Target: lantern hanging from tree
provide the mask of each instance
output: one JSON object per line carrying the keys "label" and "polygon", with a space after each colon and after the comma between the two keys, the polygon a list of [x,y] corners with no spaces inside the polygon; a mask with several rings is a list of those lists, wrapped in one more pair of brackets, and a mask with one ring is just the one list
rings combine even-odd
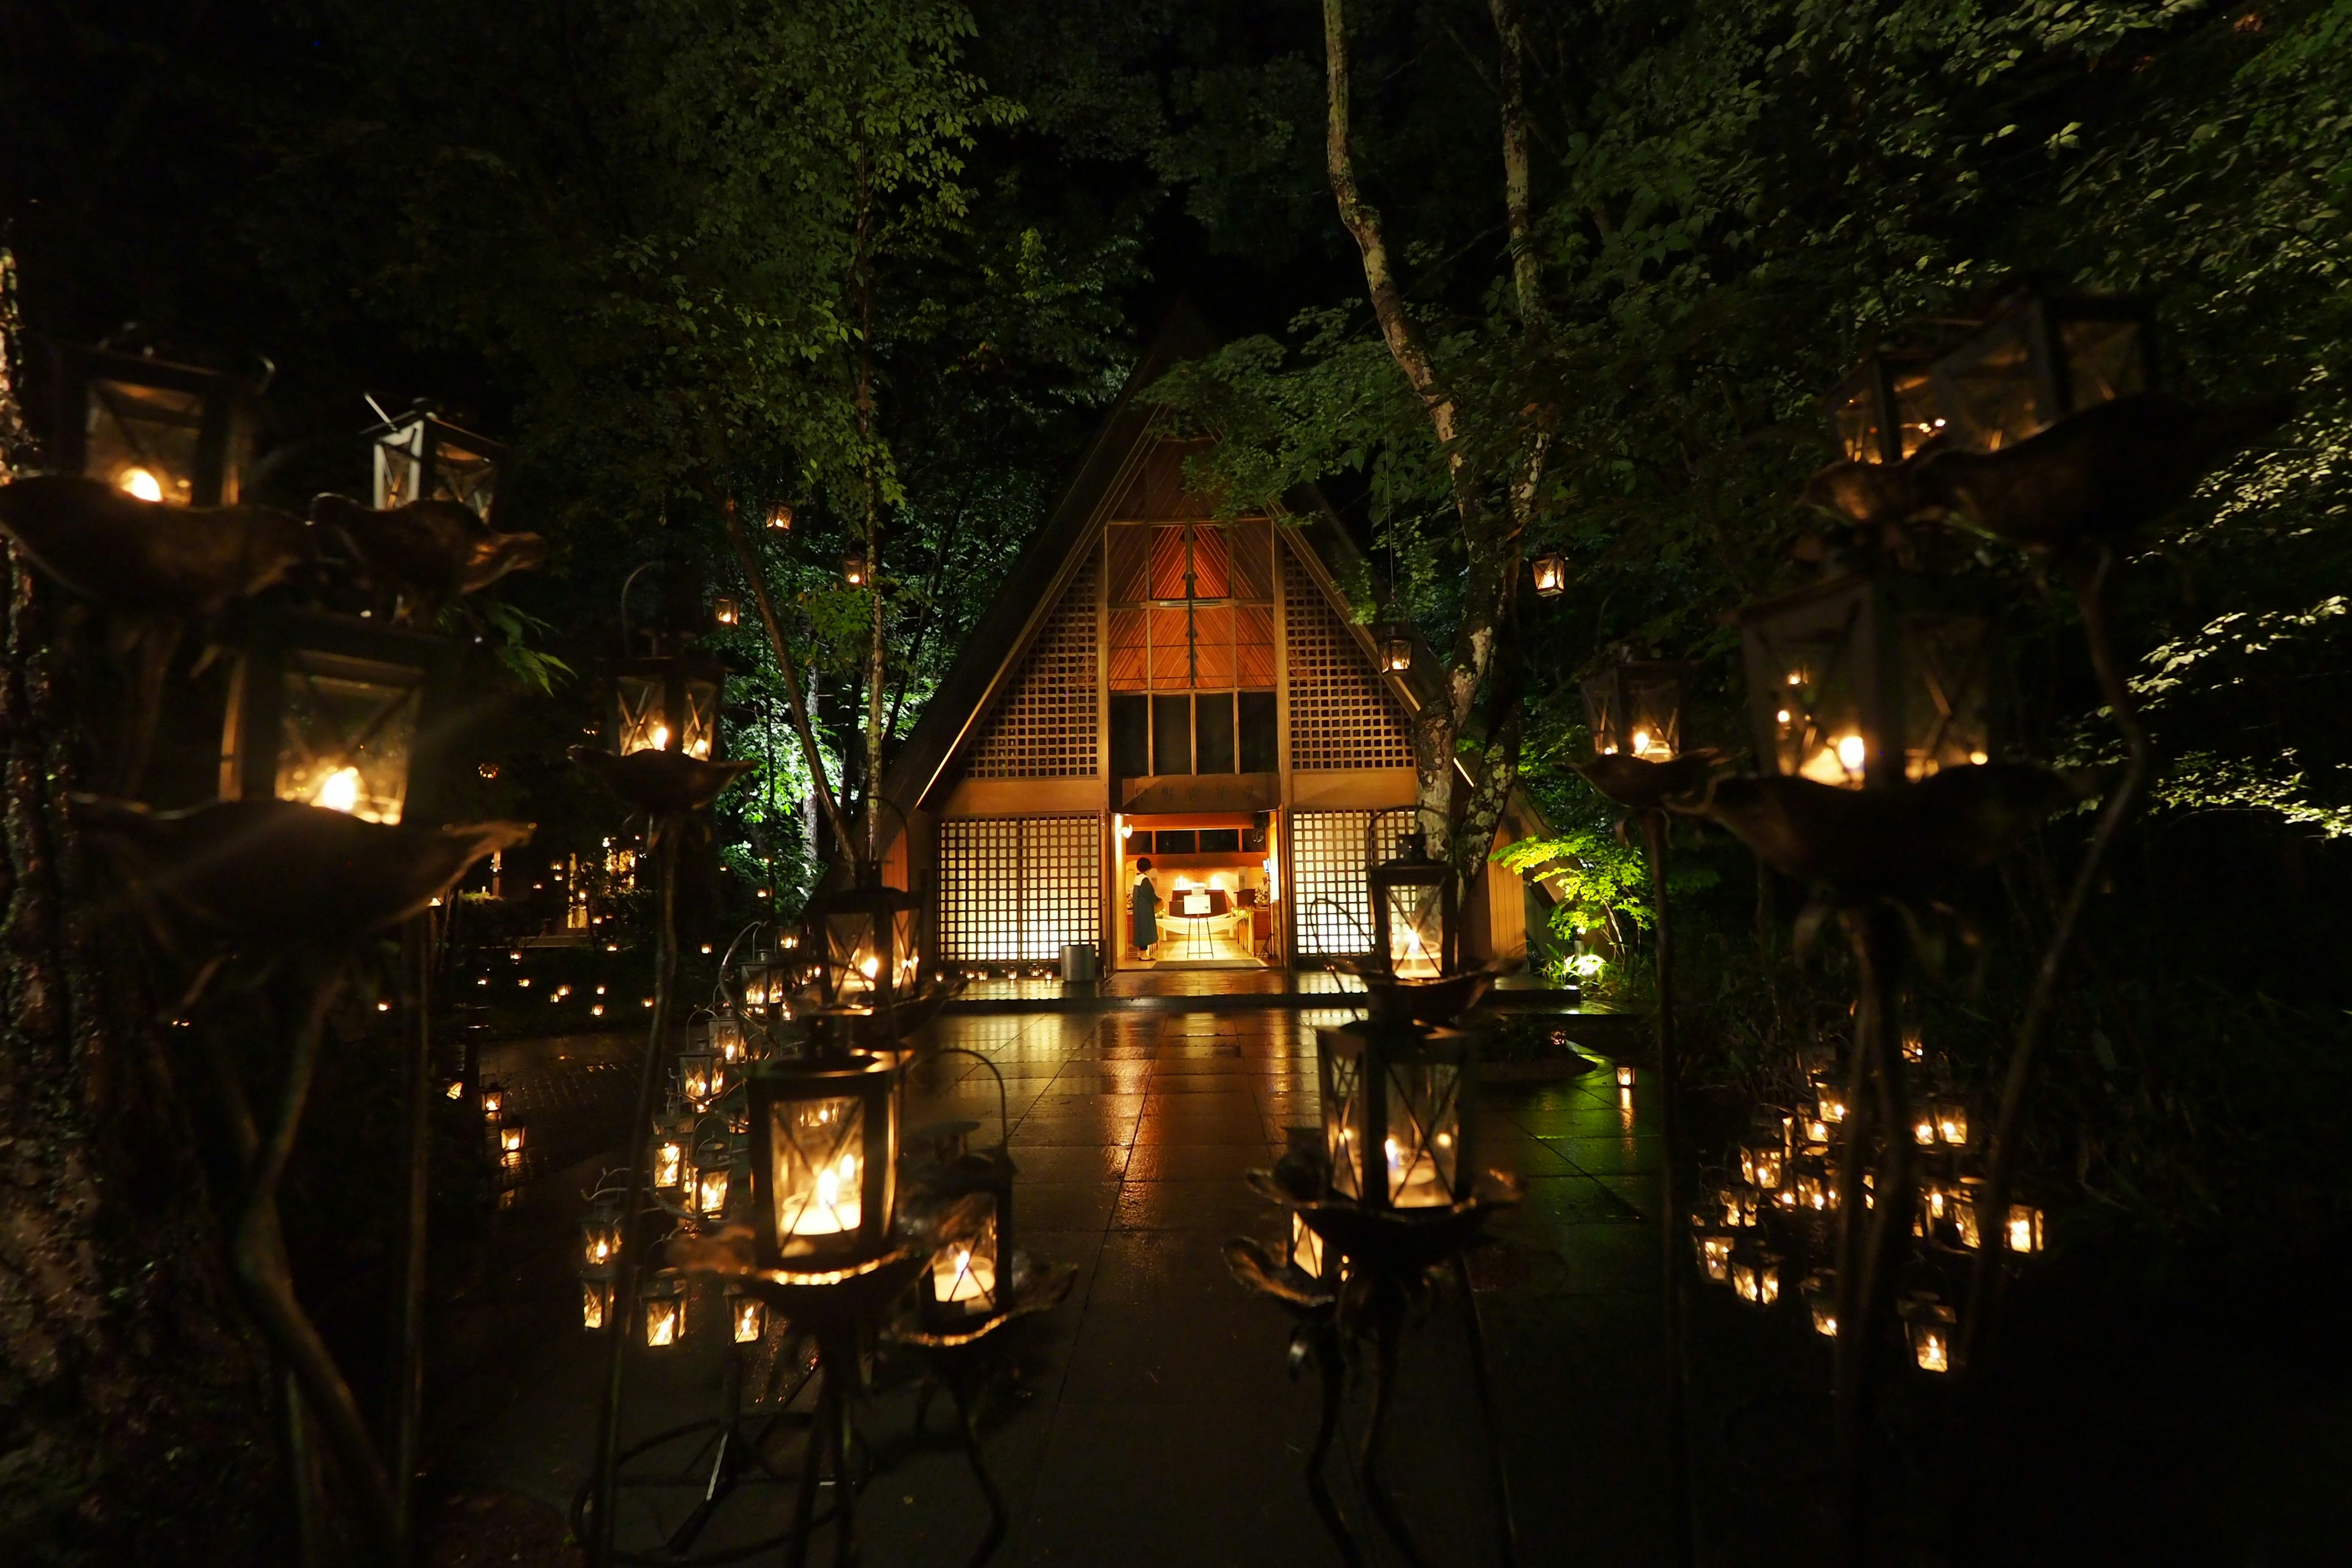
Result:
{"label": "lantern hanging from tree", "polygon": [[1554,597],[1563,594],[1566,584],[1567,569],[1564,556],[1556,552],[1547,552],[1534,557],[1530,563],[1534,589],[1540,597]]}
{"label": "lantern hanging from tree", "polygon": [[1469,1035],[1377,1015],[1342,1026],[1318,1029],[1318,1060],[1324,1137],[1334,1192],[1370,1208],[1413,1208],[1451,1205],[1468,1197],[1475,1171],[1467,1146],[1474,1121],[1475,1049]]}
{"label": "lantern hanging from tree", "polygon": [[236,504],[257,424],[256,388],[227,374],[149,357],[99,349],[57,345],[52,351],[50,458],[59,470],[100,479],[141,500],[184,506],[209,507]]}
{"label": "lantern hanging from tree", "polygon": [[1412,668],[1416,637],[1413,626],[1393,597],[1373,631],[1377,666],[1385,673],[1402,674]]}
{"label": "lantern hanging from tree", "polygon": [[1767,771],[1842,787],[1885,787],[1988,759],[1993,745],[1994,640],[1989,618],[1951,602],[1921,579],[1856,571],[1747,607],[1740,616],[1751,721],[1759,760]]}

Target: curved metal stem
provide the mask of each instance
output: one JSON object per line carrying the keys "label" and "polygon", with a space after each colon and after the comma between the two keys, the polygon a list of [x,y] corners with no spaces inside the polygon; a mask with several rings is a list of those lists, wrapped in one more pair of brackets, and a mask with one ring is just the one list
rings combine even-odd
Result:
{"label": "curved metal stem", "polygon": [[1426,1561],[1416,1547],[1406,1524],[1380,1482],[1376,1465],[1394,1389],[1403,1305],[1394,1286],[1383,1282],[1375,1285],[1375,1353],[1372,1405],[1359,1458],[1360,1478],[1369,1508],[1412,1568],[1426,1568]]}
{"label": "curved metal stem", "polygon": [[1688,1568],[1694,1555],[1694,1532],[1688,1470],[1683,1287],[1683,1215],[1679,1185],[1682,1155],[1678,1108],[1679,1061],[1674,1016],[1672,929],[1667,891],[1668,834],[1665,815],[1660,810],[1640,812],[1657,923],[1654,963],[1656,995],[1655,1037],[1658,1058],[1658,1089],[1664,1152],[1660,1186],[1662,1281],[1665,1355],[1664,1421],[1666,1429],[1670,1563],[1674,1568]]}
{"label": "curved metal stem", "polygon": [[1517,1540],[1502,1432],[1486,1352],[1485,1335],[1467,1261],[1467,1252],[1456,1250],[1452,1258],[1456,1283],[1462,1294],[1474,1386],[1486,1436],[1495,1491],[1499,1553],[1504,1568],[1514,1568],[1517,1560]]}
{"label": "curved metal stem", "polygon": [[1325,1475],[1325,1468],[1339,1428],[1344,1401],[1346,1364],[1337,1323],[1328,1317],[1312,1330],[1312,1343],[1321,1391],[1321,1421],[1307,1463],[1306,1480],[1312,1506],[1332,1537],[1345,1568],[1364,1568],[1364,1557],[1331,1494]]}
{"label": "curved metal stem", "polygon": [[659,917],[655,1005],[631,1121],[628,1125],[629,1156],[621,1215],[620,1253],[612,1298],[606,1310],[607,1363],[604,1395],[599,1413],[590,1561],[597,1568],[606,1568],[613,1561],[615,1522],[614,1517],[619,1465],[619,1421],[629,1323],[634,1312],[641,1248],[640,1208],[647,1174],[645,1165],[653,1099],[667,1035],[676,966],[676,871],[679,822],[656,821]]}

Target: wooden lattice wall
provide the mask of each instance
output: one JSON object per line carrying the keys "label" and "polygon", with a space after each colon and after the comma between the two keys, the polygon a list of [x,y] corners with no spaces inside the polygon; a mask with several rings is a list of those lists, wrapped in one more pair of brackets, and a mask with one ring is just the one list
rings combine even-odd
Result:
{"label": "wooden lattice wall", "polygon": [[1296,905],[1294,952],[1302,957],[1363,954],[1372,951],[1372,922],[1369,875],[1370,864],[1394,857],[1412,819],[1410,812],[1378,813],[1365,810],[1297,811],[1290,816],[1292,897]]}
{"label": "wooden lattice wall", "polygon": [[1296,555],[1286,550],[1285,600],[1286,609],[1291,765],[1296,770],[1349,770],[1412,766],[1414,760],[1407,717],[1380,679],[1350,630],[1340,621]]}
{"label": "wooden lattice wall", "polygon": [[1101,826],[1097,816],[949,819],[940,825],[939,957],[953,964],[1056,960],[1065,942],[1097,943],[1102,934]]}
{"label": "wooden lattice wall", "polygon": [[1096,565],[1090,561],[1075,577],[1035,640],[1018,674],[997,706],[967,768],[967,777],[985,779],[1091,776],[1097,773],[1097,737]]}

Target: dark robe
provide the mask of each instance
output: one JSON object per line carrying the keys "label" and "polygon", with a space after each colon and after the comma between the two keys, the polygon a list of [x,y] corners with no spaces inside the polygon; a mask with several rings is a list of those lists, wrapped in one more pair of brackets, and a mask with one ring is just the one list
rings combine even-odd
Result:
{"label": "dark robe", "polygon": [[1157,910],[1161,902],[1156,888],[1148,877],[1139,877],[1130,895],[1134,944],[1139,950],[1154,945],[1157,940]]}

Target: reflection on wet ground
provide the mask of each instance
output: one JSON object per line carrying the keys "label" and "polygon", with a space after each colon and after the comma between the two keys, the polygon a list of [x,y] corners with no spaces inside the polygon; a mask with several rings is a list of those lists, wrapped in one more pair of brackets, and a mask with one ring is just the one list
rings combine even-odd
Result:
{"label": "reflection on wet ground", "polygon": [[[1241,1182],[1318,1114],[1314,1028],[1353,1016],[1343,1009],[948,1016],[931,1026],[930,1044],[961,1046],[988,1058],[947,1056],[917,1068],[908,1089],[908,1123],[969,1119],[990,1142],[1002,1110],[1019,1173],[1014,1208],[1023,1247],[1079,1270],[1072,1299],[1022,1339],[990,1422],[989,1459],[1015,1517],[1000,1563],[1245,1564],[1335,1561],[1298,1478],[1317,1419],[1313,1376],[1294,1384],[1286,1369],[1288,1321],[1230,1280],[1219,1248],[1235,1234],[1276,1238],[1282,1226]],[[1492,1089],[1480,1110],[1481,1162],[1526,1177],[1528,1201],[1495,1227],[1504,1245],[1481,1258],[1475,1273],[1502,1402],[1524,1562],[1654,1562],[1659,1524],[1657,1240],[1651,1215],[1657,1152],[1647,1084],[1625,1092],[1597,1072],[1565,1083]],[[565,1249],[577,1205],[552,1201],[511,1215],[513,1260],[467,1310],[493,1314],[509,1353],[495,1377],[453,1395],[462,1479],[564,1503],[588,1463],[596,1370],[589,1337],[580,1332]],[[1426,1551],[1449,1564],[1496,1561],[1458,1304],[1439,1296],[1409,1341],[1385,1471]],[[856,1418],[882,1466],[864,1492],[858,1520],[868,1563],[959,1562],[981,1535],[985,1511],[954,1449],[914,1442],[912,1389],[884,1391]],[[629,1429],[639,1435],[710,1413],[721,1391],[721,1352],[710,1334],[670,1352],[642,1352],[631,1369]],[[782,1491],[731,1505],[745,1520],[787,1505]],[[1340,1503],[1360,1518],[1360,1497],[1333,1468]],[[539,1185],[584,1185],[581,1168]]]}

